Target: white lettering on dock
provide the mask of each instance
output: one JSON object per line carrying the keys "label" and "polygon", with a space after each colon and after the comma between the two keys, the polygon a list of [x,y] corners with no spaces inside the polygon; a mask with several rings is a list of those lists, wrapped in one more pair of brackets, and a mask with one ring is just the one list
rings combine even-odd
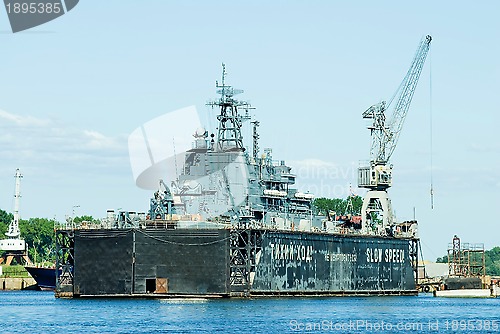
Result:
{"label": "white lettering on dock", "polygon": [[400,249],[389,249],[371,248],[367,248],[366,252],[367,262],[370,263],[378,263],[383,262],[390,263],[388,262],[397,263],[403,263],[405,258],[404,257],[404,250]]}
{"label": "white lettering on dock", "polygon": [[353,253],[326,253],[325,256],[325,261],[330,262],[356,262],[357,260],[357,254]]}
{"label": "white lettering on dock", "polygon": [[305,246],[307,245],[283,244],[276,244],[270,243],[271,251],[271,255],[272,259],[278,260],[297,261],[304,261],[309,262],[312,260],[313,248],[311,245]]}

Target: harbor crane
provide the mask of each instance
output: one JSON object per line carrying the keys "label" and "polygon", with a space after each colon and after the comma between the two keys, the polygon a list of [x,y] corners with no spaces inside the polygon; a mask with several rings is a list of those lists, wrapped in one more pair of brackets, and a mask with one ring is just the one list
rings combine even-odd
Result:
{"label": "harbor crane", "polygon": [[24,239],[22,239],[19,227],[19,223],[20,217],[19,213],[20,189],[20,181],[22,177],[20,170],[16,168],[15,179],[15,198],[13,219],[9,225],[8,230],[5,234],[8,238],[6,239],[0,240],[0,252],[4,252],[0,259],[0,264],[5,263],[8,267],[15,258],[19,265],[23,263],[31,264],[27,251],[27,246]]}
{"label": "harbor crane", "polygon": [[[368,128],[371,133],[372,140],[369,165],[360,166],[358,170],[358,186],[368,189],[363,201],[362,212],[362,226],[367,232],[371,229],[378,228],[380,233],[390,231],[390,227],[396,223],[387,190],[392,186],[392,164],[388,163],[395,149],[416,88],[421,73],[429,50],[432,38],[428,34],[421,41],[408,71],[401,84],[389,102],[383,101],[368,108],[362,115],[364,119],[372,119],[373,123]],[[393,107],[391,116],[387,121],[385,113]],[[376,224],[375,219],[381,220],[381,224]]]}

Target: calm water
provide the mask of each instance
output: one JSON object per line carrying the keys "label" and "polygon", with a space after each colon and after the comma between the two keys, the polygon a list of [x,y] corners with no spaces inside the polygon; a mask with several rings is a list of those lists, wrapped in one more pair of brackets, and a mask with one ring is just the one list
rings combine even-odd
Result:
{"label": "calm water", "polygon": [[164,332],[179,333],[248,333],[318,332],[342,333],[347,332],[364,333],[398,332],[444,333],[500,333],[500,299],[443,299],[425,295],[412,297],[287,298],[240,300],[174,300],[84,299],[67,300],[55,299],[52,292],[16,291],[12,292],[0,292],[0,333],[132,333],[160,333]]}

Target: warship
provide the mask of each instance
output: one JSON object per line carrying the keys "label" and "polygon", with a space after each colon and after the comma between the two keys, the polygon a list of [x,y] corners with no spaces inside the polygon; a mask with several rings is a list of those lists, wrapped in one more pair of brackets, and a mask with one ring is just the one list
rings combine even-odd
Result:
{"label": "warship", "polygon": [[[203,128],[195,129],[193,147],[185,152],[182,170],[170,184],[158,179],[158,189],[151,198],[149,212],[108,211],[108,216],[97,225],[86,224],[56,230],[57,269],[56,297],[215,297],[240,297],[294,295],[416,295],[419,241],[416,221],[396,222],[394,216],[387,211],[386,197],[369,195],[361,218],[349,224],[318,212],[313,205],[314,195],[294,188],[296,177],[285,161],[275,160],[270,148],[260,152],[258,122],[252,121],[252,149],[246,148],[242,134],[242,124],[249,120],[250,103],[236,99],[235,95],[243,92],[226,84],[226,72],[223,64],[222,82],[215,84],[220,98],[207,104],[218,110],[216,132],[211,134]],[[382,185],[372,182],[366,167],[360,168],[360,183],[379,195],[387,190],[389,169],[382,170],[380,163],[375,163],[373,174]],[[428,42],[416,58],[427,52]],[[372,214],[378,205],[378,219]]]}

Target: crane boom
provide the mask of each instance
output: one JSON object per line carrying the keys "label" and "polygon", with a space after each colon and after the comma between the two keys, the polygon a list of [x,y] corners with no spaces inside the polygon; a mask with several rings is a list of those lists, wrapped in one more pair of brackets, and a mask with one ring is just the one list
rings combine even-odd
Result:
{"label": "crane boom", "polygon": [[[395,149],[407,114],[424,64],[430,47],[431,36],[427,35],[421,41],[411,65],[399,88],[388,103],[384,101],[372,106],[363,113],[363,118],[368,118],[373,119],[373,124],[370,128],[372,137],[371,160],[375,165],[384,164],[388,162]],[[387,123],[385,113],[390,107],[395,97],[398,98],[391,117]]]}
{"label": "crane boom", "polygon": [[410,67],[401,85],[398,96],[398,100],[388,126],[389,130],[389,136],[386,140],[385,147],[385,153],[382,158],[388,161],[395,149],[406,117],[424,64],[429,50],[432,38],[428,34],[421,42]]}
{"label": "crane boom", "polygon": [[[411,65],[407,73],[395,94],[388,104],[384,101],[370,107],[362,115],[364,119],[373,119],[373,123],[369,128],[371,132],[372,142],[370,156],[370,166],[360,167],[359,178],[359,186],[365,188],[381,190],[391,187],[392,169],[387,165],[389,160],[395,149],[412,99],[430,47],[431,36],[427,35],[420,43]],[[386,122],[386,113],[396,96],[398,97],[391,118]]]}

